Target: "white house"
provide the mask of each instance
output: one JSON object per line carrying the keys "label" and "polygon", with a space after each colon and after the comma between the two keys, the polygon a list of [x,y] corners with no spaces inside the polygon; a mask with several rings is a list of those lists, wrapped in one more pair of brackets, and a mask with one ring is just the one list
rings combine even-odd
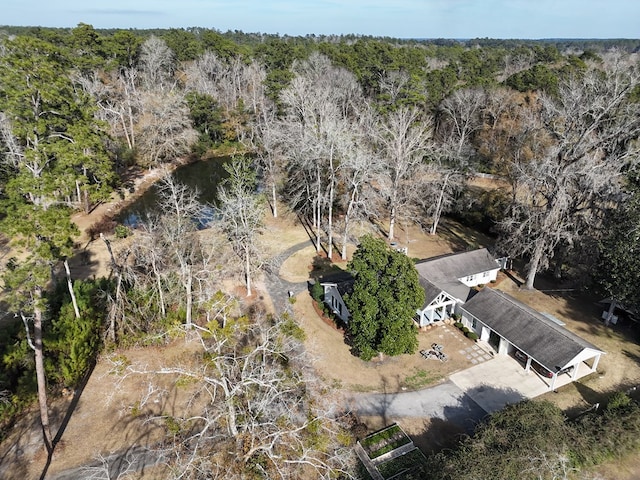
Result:
{"label": "white house", "polygon": [[469,298],[472,287],[489,283],[496,280],[500,266],[499,261],[492,257],[486,248],[476,250],[446,255],[424,260],[416,264],[421,284],[425,291],[425,302],[421,309],[417,310],[417,322],[419,326],[425,326],[439,320],[447,318],[454,313],[459,313],[459,306]]}
{"label": "white house", "polygon": [[346,324],[349,322],[350,314],[343,299],[345,295],[349,294],[353,291],[354,279],[350,273],[346,272],[341,272],[323,278],[320,285],[323,287],[324,299],[324,303],[331,308],[332,312],[342,321]]}
{"label": "white house", "polygon": [[572,381],[591,372],[595,372],[603,351],[565,328],[557,321],[536,311],[503,292],[492,288],[484,288],[468,300],[461,308],[463,324],[478,334],[480,340],[485,341],[495,349],[498,354],[513,355],[525,364],[525,371],[529,372],[531,368],[550,380],[549,389],[554,391],[556,380],[560,374],[570,375]]}

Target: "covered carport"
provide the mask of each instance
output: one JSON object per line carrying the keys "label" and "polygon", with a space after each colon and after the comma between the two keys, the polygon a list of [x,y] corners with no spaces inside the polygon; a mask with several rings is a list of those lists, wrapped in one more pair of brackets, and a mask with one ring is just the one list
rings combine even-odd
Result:
{"label": "covered carport", "polygon": [[522,362],[525,372],[535,371],[545,382],[549,390],[554,390],[564,384],[569,383],[596,370],[603,351],[562,326],[552,319],[534,310],[501,291],[485,287],[462,306],[463,323],[478,334],[481,340],[488,342],[500,355],[510,355]]}

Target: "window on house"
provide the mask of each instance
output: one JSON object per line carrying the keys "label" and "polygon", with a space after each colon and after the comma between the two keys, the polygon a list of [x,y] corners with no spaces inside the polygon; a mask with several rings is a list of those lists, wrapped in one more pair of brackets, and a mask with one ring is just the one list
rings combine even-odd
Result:
{"label": "window on house", "polygon": [[474,280],[474,276],[472,275],[470,276],[468,276],[466,280],[466,281],[471,282]]}
{"label": "window on house", "polygon": [[472,328],[475,330],[477,327],[477,321],[475,317],[473,318],[472,319]]}
{"label": "window on house", "polygon": [[483,272],[483,278],[489,277],[489,272]]}

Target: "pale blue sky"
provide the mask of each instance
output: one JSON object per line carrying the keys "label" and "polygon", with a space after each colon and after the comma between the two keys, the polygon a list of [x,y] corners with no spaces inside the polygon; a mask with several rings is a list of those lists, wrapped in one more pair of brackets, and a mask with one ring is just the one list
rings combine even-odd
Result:
{"label": "pale blue sky", "polygon": [[640,0],[235,0],[4,0],[0,13],[0,25],[35,25],[57,27],[72,27],[81,22],[90,24],[97,28],[161,28],[198,26],[224,31],[231,30],[296,35],[349,33],[407,38],[640,38]]}

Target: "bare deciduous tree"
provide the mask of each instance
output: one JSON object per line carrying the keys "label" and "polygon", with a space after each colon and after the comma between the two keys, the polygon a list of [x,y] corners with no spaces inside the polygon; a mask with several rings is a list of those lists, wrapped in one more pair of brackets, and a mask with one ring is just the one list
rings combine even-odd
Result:
{"label": "bare deciduous tree", "polygon": [[230,241],[236,254],[242,259],[247,296],[251,296],[253,272],[259,269],[262,263],[262,252],[257,238],[263,226],[263,216],[262,199],[256,192],[256,186],[255,173],[248,159],[244,157],[240,157],[225,165],[230,175],[228,179],[219,186],[218,193],[220,219],[219,225]]}
{"label": "bare deciduous tree", "polygon": [[231,317],[229,299],[221,295],[211,308],[215,315],[210,322],[195,331],[200,348],[192,358],[151,370],[141,365],[118,366],[120,381],[132,375],[152,376],[150,381],[159,376],[168,376],[187,381],[195,388],[192,405],[200,407],[170,418],[174,440],[171,450],[171,462],[180,478],[245,478],[249,472],[256,472],[268,478],[328,478],[338,474],[349,475],[352,467],[352,452],[339,438],[347,438],[340,423],[342,412],[324,388],[321,401],[312,375],[306,366],[308,362],[298,341],[284,333],[298,329],[290,319],[277,318],[270,321],[260,315],[252,317]]}
{"label": "bare deciduous tree", "polygon": [[486,95],[484,91],[477,89],[462,89],[455,92],[441,102],[439,109],[437,132],[439,139],[436,157],[430,167],[431,191],[427,198],[431,199],[428,210],[432,218],[430,233],[435,236],[441,216],[453,202],[454,195],[463,187],[466,174],[470,167],[470,158],[474,153],[472,145],[472,135],[482,127],[481,113],[486,101]]}
{"label": "bare deciduous tree", "polygon": [[311,209],[316,239],[316,250],[320,251],[322,242],[323,222],[327,233],[327,252],[330,259],[333,252],[334,208],[338,167],[351,141],[349,137],[356,108],[362,101],[362,95],[354,76],[343,69],[335,68],[325,56],[315,53],[303,62],[296,62],[292,68],[297,75],[282,93],[282,100],[287,109],[287,115],[280,124],[282,133],[280,138],[288,138],[286,150],[288,157],[290,195],[293,204],[306,216]]}
{"label": "bare deciduous tree", "polygon": [[198,192],[191,189],[185,185],[178,183],[170,176],[165,176],[160,186],[159,192],[161,200],[160,204],[164,213],[161,224],[162,236],[170,257],[178,266],[178,274],[185,291],[185,325],[189,330],[192,326],[193,300],[193,287],[195,271],[202,255],[199,239],[197,233],[197,225],[203,214],[203,205],[197,200]]}
{"label": "bare deciduous tree", "polygon": [[378,126],[377,140],[382,147],[384,171],[379,184],[386,199],[389,217],[389,226],[388,237],[390,241],[394,239],[396,221],[404,214],[403,210],[416,201],[415,195],[419,192],[420,187],[415,179],[422,177],[422,171],[424,167],[424,156],[430,147],[431,135],[431,126],[428,119],[422,119],[415,108],[402,107],[387,116]]}
{"label": "bare deciduous tree", "polygon": [[173,77],[176,65],[174,52],[169,48],[164,40],[152,35],[142,45],[140,51],[140,70],[143,84],[148,91],[162,90],[167,88],[171,89],[173,84]]}
{"label": "bare deciduous tree", "polygon": [[143,111],[137,126],[139,140],[137,145],[140,153],[148,164],[155,164],[182,156],[188,152],[197,139],[197,132],[193,129],[189,115],[189,110],[182,93],[175,91],[164,92],[160,91],[146,92],[141,95],[141,100]]}
{"label": "bare deciduous tree", "polygon": [[341,256],[343,260],[347,260],[347,245],[350,239],[350,228],[353,221],[362,216],[374,216],[377,207],[376,202],[378,198],[375,191],[372,187],[372,182],[381,172],[383,168],[381,158],[375,153],[371,142],[373,129],[375,128],[374,116],[371,109],[366,107],[360,110],[358,125],[354,124],[352,128],[357,129],[352,135],[351,144],[347,146],[338,172],[338,177],[342,192],[341,198],[344,220]]}
{"label": "bare deciduous tree", "polygon": [[531,161],[518,163],[515,174],[522,192],[518,195],[510,218],[504,222],[504,244],[512,255],[528,254],[529,258],[526,286],[532,289],[537,272],[547,267],[559,245],[570,246],[588,228],[592,230],[599,224],[600,208],[613,199],[620,187],[619,178],[624,169],[638,161],[637,139],[640,132],[640,107],[637,103],[628,101],[628,96],[638,84],[638,72],[634,69],[617,64],[606,72],[590,70],[583,77],[571,79],[560,86],[557,98],[542,96],[539,101],[539,123],[541,132],[538,136],[537,149]]}

